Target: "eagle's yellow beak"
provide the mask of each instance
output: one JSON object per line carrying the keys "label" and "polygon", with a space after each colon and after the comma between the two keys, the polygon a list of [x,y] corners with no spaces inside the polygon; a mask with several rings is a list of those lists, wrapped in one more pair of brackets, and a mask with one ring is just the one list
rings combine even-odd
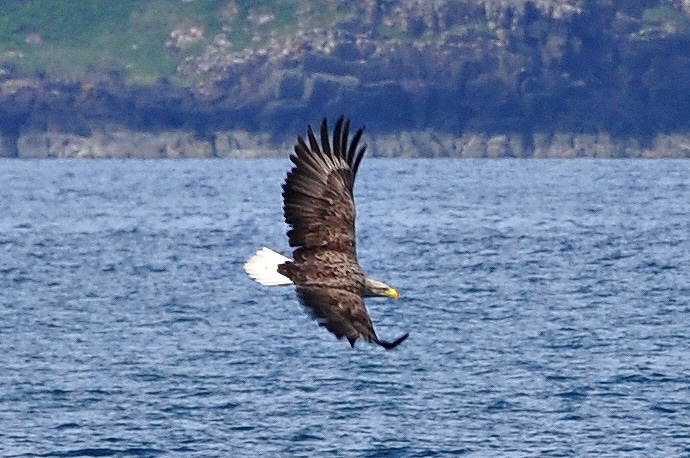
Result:
{"label": "eagle's yellow beak", "polygon": [[386,292],[386,296],[394,299],[398,299],[399,297],[399,292],[394,288],[389,288]]}

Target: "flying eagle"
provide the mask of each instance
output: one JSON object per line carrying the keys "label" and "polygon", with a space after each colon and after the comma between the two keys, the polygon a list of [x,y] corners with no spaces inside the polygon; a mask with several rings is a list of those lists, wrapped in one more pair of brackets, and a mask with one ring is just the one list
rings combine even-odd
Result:
{"label": "flying eagle", "polygon": [[263,285],[274,286],[294,284],[299,300],[316,320],[339,339],[346,337],[352,347],[359,338],[392,349],[404,341],[409,333],[387,343],[378,338],[364,303],[364,298],[376,296],[398,299],[398,291],[382,282],[369,278],[358,263],[355,236],[355,210],[353,187],[357,171],[367,146],[357,149],[363,130],[359,128],[350,141],[349,136],[350,121],[340,117],[335,127],[331,145],[326,118],[321,124],[320,143],[309,125],[307,131],[308,144],[300,135],[290,157],[294,165],[283,184],[284,214],[286,223],[291,227],[287,233],[290,246],[294,248],[292,260],[274,251],[264,247],[248,260],[244,267],[249,276]]}

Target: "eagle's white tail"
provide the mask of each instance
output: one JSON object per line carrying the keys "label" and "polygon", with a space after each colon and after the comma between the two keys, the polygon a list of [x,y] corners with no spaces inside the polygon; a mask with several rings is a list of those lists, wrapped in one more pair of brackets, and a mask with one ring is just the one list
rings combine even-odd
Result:
{"label": "eagle's white tail", "polygon": [[289,285],[293,283],[290,279],[278,272],[278,266],[283,263],[290,260],[290,259],[268,248],[263,247],[244,264],[244,268],[248,275],[253,279],[265,286],[280,286]]}

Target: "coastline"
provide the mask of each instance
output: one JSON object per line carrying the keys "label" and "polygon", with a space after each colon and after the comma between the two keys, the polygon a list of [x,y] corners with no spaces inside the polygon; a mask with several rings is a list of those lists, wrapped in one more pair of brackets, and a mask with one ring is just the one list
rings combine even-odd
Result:
{"label": "coastline", "polygon": [[[649,138],[618,138],[606,133],[564,133],[509,134],[466,133],[459,135],[429,130],[378,134],[368,132],[364,135],[371,157],[435,158],[440,157],[465,158],[690,158],[690,133],[659,133]],[[210,132],[202,138],[193,131],[178,130],[150,132],[110,126],[89,135],[59,132],[32,132],[22,134],[14,138],[0,135],[0,147],[5,152],[4,157],[28,158],[148,158],[251,158],[280,157],[292,150],[294,138],[276,138],[270,133],[256,133],[240,130]]]}

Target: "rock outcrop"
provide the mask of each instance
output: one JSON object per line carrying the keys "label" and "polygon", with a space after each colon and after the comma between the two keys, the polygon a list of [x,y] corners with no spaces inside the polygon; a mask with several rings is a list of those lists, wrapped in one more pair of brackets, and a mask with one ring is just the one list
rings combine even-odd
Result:
{"label": "rock outcrop", "polygon": [[[601,2],[592,0],[470,1],[369,1],[342,2],[343,20],[328,30],[298,30],[287,40],[275,39],[259,50],[233,52],[226,35],[211,36],[192,22],[179,29],[165,45],[170,53],[192,45],[200,48],[198,55],[187,58],[178,70],[181,80],[196,82],[186,87],[162,81],[150,86],[128,86],[120,73],[110,72],[87,82],[64,82],[7,71],[0,78],[0,145],[5,156],[188,157],[262,155],[290,145],[293,135],[325,115],[347,114],[370,129],[372,152],[382,156],[556,157],[689,156],[690,112],[690,22],[686,5],[672,2]],[[251,23],[265,25],[273,20],[269,13],[252,15]]]}

